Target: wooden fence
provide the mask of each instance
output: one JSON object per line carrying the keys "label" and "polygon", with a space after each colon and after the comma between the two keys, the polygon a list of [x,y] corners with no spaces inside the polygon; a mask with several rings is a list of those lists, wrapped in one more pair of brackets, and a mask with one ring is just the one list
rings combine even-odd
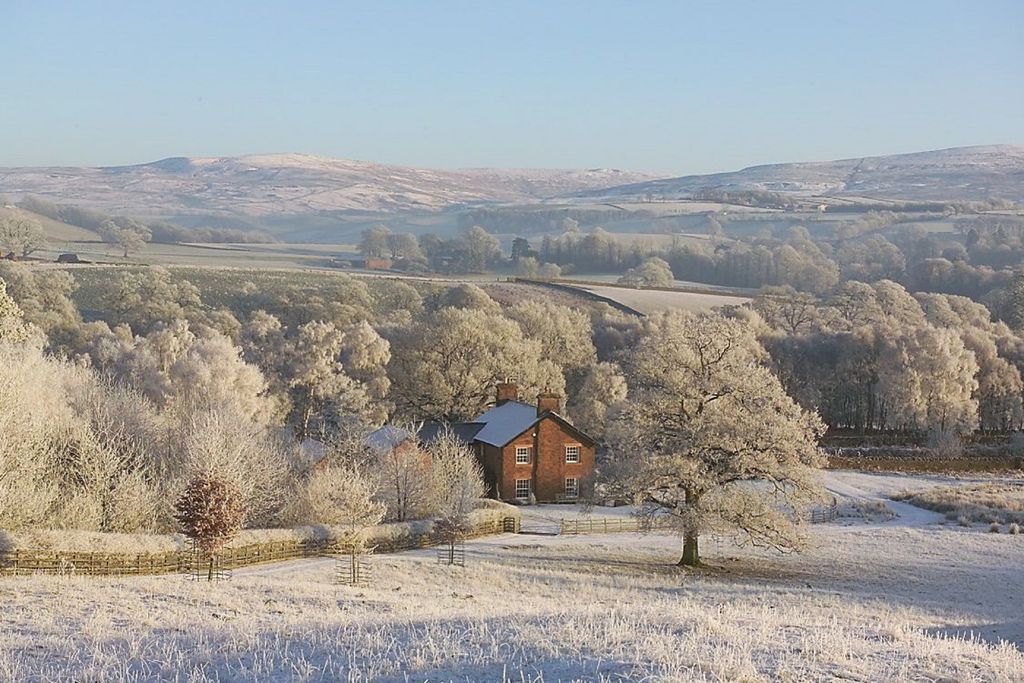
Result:
{"label": "wooden fence", "polygon": [[[150,575],[188,572],[195,556],[190,549],[140,554],[52,551],[16,549],[0,552],[0,575],[38,574],[115,576],[124,575]],[[227,570],[264,563],[323,556],[336,556],[346,552],[346,546],[335,539],[297,539],[254,544],[223,549],[217,553],[220,567]],[[377,552],[384,553],[434,546],[443,541],[432,533],[404,535],[393,539],[373,539]],[[490,520],[477,524],[467,537],[474,537],[518,531],[519,526],[517,517]]]}
{"label": "wooden fence", "polygon": [[[645,532],[673,528],[673,521],[669,518],[648,520],[631,517],[611,518],[607,517],[599,518],[591,518],[583,519],[560,519],[559,533],[565,535],[630,532]],[[810,511],[807,518],[812,524],[830,522],[838,518],[838,501],[833,497],[831,504],[820,508],[815,508]]]}
{"label": "wooden fence", "polygon": [[658,520],[644,520],[631,517],[612,518],[606,517],[598,518],[576,519],[564,519],[560,520],[559,534],[570,535],[649,531],[672,528],[672,520],[668,519]]}
{"label": "wooden fence", "polygon": [[812,524],[831,522],[838,518],[838,501],[833,497],[831,504],[820,508],[815,508],[810,511],[809,520]]}

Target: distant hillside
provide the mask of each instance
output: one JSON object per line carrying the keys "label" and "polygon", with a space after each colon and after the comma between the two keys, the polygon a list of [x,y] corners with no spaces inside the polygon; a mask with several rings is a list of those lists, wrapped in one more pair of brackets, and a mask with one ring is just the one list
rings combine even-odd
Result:
{"label": "distant hillside", "polygon": [[875,199],[914,201],[978,201],[994,199],[1024,201],[1024,147],[1007,145],[953,148],[935,151],[824,162],[791,163],[756,166],[733,172],[651,180],[604,189],[586,190],[571,194],[577,199],[618,201],[637,200],[652,196],[658,199],[688,199],[707,191],[743,192],[757,191],[827,197],[861,197]]}
{"label": "distant hillside", "polygon": [[94,168],[65,167],[0,169],[0,193],[18,196],[27,194],[107,212],[147,216],[177,216],[262,217],[276,215],[304,215],[328,212],[431,212],[462,205],[499,202],[532,203],[551,196],[653,179],[658,176],[609,169],[567,170],[494,169],[432,170],[295,154],[276,154],[217,158],[172,158],[141,165]]}

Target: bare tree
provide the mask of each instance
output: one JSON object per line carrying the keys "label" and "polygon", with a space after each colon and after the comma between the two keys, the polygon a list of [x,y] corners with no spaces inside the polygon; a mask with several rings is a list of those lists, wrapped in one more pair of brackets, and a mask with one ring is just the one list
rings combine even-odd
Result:
{"label": "bare tree", "polygon": [[422,450],[416,439],[421,425],[410,423],[399,423],[384,427],[389,436],[388,442],[379,448],[377,469],[381,482],[380,498],[388,505],[388,518],[399,522],[427,517],[435,510],[435,504],[431,456]]}

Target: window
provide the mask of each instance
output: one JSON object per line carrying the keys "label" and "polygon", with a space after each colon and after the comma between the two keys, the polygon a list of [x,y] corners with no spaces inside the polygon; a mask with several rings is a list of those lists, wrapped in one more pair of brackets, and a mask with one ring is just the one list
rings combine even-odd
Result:
{"label": "window", "polygon": [[530,497],[531,489],[531,481],[528,479],[517,479],[515,482],[515,494],[517,499],[526,500]]}
{"label": "window", "polygon": [[565,496],[574,498],[578,496],[578,478],[565,478]]}
{"label": "window", "polygon": [[517,446],[515,450],[516,464],[529,464],[531,460],[531,446]]}
{"label": "window", "polygon": [[580,459],[581,447],[578,445],[567,445],[565,448],[565,463],[579,463]]}

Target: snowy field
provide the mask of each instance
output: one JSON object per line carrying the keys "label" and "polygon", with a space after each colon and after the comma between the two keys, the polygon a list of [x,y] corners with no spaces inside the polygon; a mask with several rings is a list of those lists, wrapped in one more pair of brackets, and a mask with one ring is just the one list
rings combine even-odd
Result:
{"label": "snowy field", "polygon": [[738,306],[751,301],[750,297],[721,294],[712,294],[681,291],[645,290],[596,285],[572,285],[574,286],[628,306],[644,314],[649,314],[661,311],[677,309],[691,311],[704,311],[728,305]]}
{"label": "snowy field", "polygon": [[[0,680],[205,680],[478,681],[689,681],[1024,681],[1024,597],[1021,590],[1024,538],[941,524],[942,515],[891,502],[898,517],[885,522],[852,519],[811,527],[812,546],[805,554],[780,556],[709,539],[702,545],[709,568],[695,571],[675,568],[679,540],[665,535],[612,534],[589,536],[503,535],[466,543],[466,568],[438,566],[432,549],[373,558],[374,584],[358,589],[334,584],[332,559],[298,561],[238,570],[230,581],[210,586],[175,576],[136,579],[27,577],[0,579]],[[946,479],[830,472],[825,483],[842,499],[878,500],[897,490],[949,483]],[[527,513],[537,521],[580,515],[572,506],[543,506]],[[626,510],[598,508],[594,514],[623,515]]]}

